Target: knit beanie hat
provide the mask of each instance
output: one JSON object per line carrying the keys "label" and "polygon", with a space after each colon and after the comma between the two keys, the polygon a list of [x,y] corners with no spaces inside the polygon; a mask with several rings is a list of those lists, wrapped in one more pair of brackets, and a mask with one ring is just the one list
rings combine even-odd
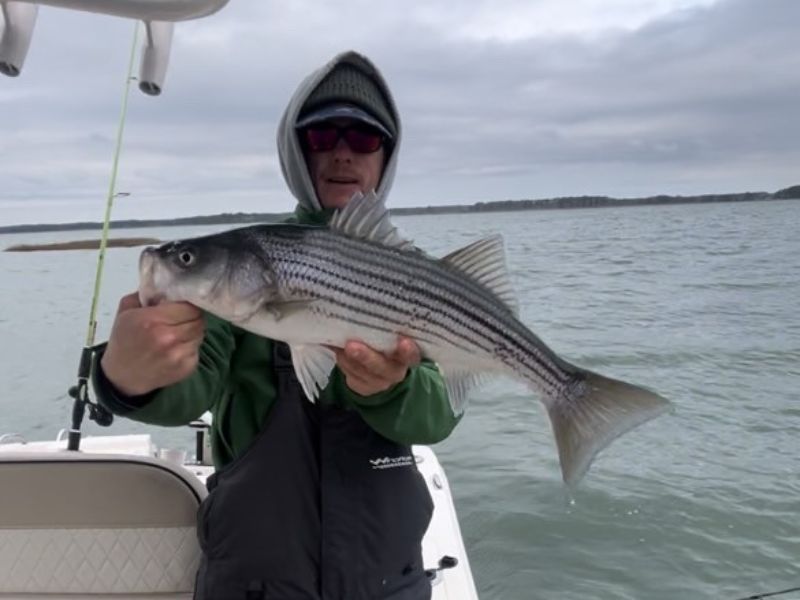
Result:
{"label": "knit beanie hat", "polygon": [[397,136],[397,126],[386,98],[379,86],[369,75],[359,68],[349,63],[339,63],[320,83],[309,96],[302,108],[299,117],[301,119],[315,110],[330,104],[346,103],[355,105],[363,109],[372,115],[383,125],[393,138]]}

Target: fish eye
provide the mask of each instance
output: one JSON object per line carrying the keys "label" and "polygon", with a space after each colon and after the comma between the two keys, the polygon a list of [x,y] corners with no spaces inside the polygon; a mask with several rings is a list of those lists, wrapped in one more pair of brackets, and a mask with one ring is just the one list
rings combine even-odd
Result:
{"label": "fish eye", "polygon": [[177,256],[179,262],[181,266],[185,267],[189,267],[193,265],[196,258],[194,253],[189,249],[181,249]]}

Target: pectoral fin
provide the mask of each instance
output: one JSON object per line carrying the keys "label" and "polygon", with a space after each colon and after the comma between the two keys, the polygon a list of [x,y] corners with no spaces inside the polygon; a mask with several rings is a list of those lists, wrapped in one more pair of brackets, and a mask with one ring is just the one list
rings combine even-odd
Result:
{"label": "pectoral fin", "polygon": [[327,386],[331,372],[336,363],[336,357],[334,352],[325,346],[297,344],[289,346],[295,373],[308,399],[313,402],[319,397],[319,392]]}
{"label": "pectoral fin", "polygon": [[272,315],[275,321],[285,319],[295,314],[303,312],[311,314],[313,311],[313,307],[317,300],[299,300],[295,301],[265,304],[264,309]]}

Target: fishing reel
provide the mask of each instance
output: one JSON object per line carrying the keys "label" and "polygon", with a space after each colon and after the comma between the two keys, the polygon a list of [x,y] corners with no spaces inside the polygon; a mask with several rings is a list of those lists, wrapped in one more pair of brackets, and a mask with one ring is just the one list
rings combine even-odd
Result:
{"label": "fishing reel", "polygon": [[79,401],[88,409],[90,419],[96,422],[99,426],[108,427],[112,425],[114,418],[113,414],[101,405],[90,400],[87,389],[89,387],[84,383],[83,385],[79,384],[69,388],[68,393],[74,400]]}
{"label": "fishing reel", "polygon": [[73,398],[73,405],[71,426],[68,431],[68,450],[78,451],[80,447],[81,427],[87,408],[89,412],[89,418],[94,421],[100,426],[107,427],[113,423],[113,414],[100,404],[91,400],[88,391],[88,384],[91,371],[93,354],[100,346],[83,347],[78,370],[78,383],[68,389],[69,396]]}

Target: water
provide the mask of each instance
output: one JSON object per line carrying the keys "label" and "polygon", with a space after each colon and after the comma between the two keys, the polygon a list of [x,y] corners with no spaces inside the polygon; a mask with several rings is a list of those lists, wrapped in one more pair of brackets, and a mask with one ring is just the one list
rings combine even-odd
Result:
{"label": "water", "polygon": [[[553,211],[397,218],[400,228],[431,253],[444,253],[491,232],[503,232],[524,321],[557,351],[578,364],[654,388],[674,402],[675,411],[624,436],[602,453],[572,497],[561,484],[553,442],[544,414],[523,386],[508,380],[496,380],[471,402],[467,415],[450,439],[435,447],[452,485],[476,582],[482,599],[731,599],[800,585],[800,476],[800,321],[797,316],[800,278],[800,202],[782,202]],[[0,432],[18,432],[32,439],[50,439],[68,423],[70,406],[65,391],[74,381],[80,349],[84,342],[96,261],[95,251],[0,253],[0,339],[4,340],[0,356]],[[119,295],[135,289],[138,249],[110,249],[107,254],[97,340],[107,337]],[[145,427],[118,418],[110,433],[152,432],[159,444],[191,446],[188,430]],[[63,232],[0,236],[0,246],[92,237],[97,233]],[[118,236],[148,235],[165,239],[213,231],[221,227],[117,231]],[[86,429],[91,434],[109,433],[91,423]]]}

